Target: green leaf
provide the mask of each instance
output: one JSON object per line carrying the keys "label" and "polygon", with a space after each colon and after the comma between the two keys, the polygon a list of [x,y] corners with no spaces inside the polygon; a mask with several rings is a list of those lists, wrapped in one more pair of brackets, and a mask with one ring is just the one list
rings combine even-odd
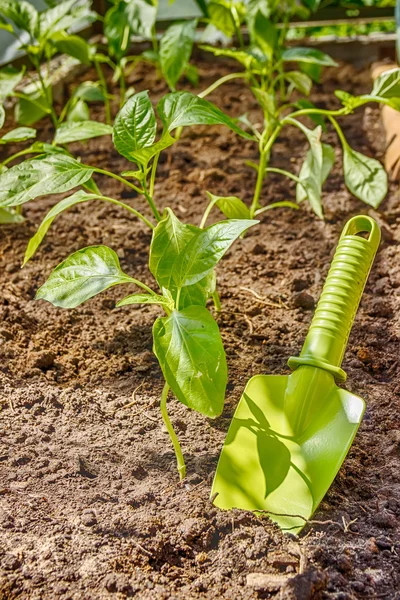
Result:
{"label": "green leaf", "polygon": [[0,69],[0,101],[3,101],[7,96],[11,95],[14,89],[22,79],[25,70],[18,70],[12,67],[7,66]]}
{"label": "green leaf", "polygon": [[82,100],[86,102],[104,102],[104,95],[99,83],[90,81],[85,81],[76,88],[73,93],[73,97]]}
{"label": "green leaf", "polygon": [[323,219],[323,214],[321,200],[323,165],[323,148],[320,140],[322,131],[321,127],[317,127],[313,130],[310,130],[301,123],[297,121],[296,125],[301,129],[306,136],[310,145],[310,149],[306,157],[305,162],[299,175],[302,182],[302,188],[306,193],[310,204],[314,212],[319,218]]}
{"label": "green leaf", "polygon": [[141,149],[136,151],[131,151],[131,160],[132,160],[146,168],[150,160],[158,153],[174,144],[177,140],[173,137],[167,132],[165,132],[160,140],[152,145]]}
{"label": "green leaf", "polygon": [[247,69],[251,69],[252,65],[257,64],[257,60],[253,55],[246,51],[233,48],[219,48],[209,45],[204,44],[198,46],[203,50],[211,52],[215,56],[221,56],[235,59]]}
{"label": "green leaf", "polygon": [[246,205],[240,198],[234,196],[224,197],[216,196],[209,192],[206,192],[211,201],[213,201],[223,214],[229,219],[251,219],[251,216],[249,208]]}
{"label": "green leaf", "polygon": [[75,252],[53,270],[46,282],[37,292],[35,299],[43,299],[58,307],[67,308],[74,308],[101,292],[115,285],[131,282],[131,278],[122,272],[117,254],[110,248],[101,245],[88,247]]}
{"label": "green leaf", "polygon": [[250,30],[250,36],[252,44],[260,49],[265,56],[270,60],[272,60],[274,52],[278,39],[278,31],[276,27],[269,18],[266,17],[262,12],[258,10],[252,23],[252,26]]}
{"label": "green leaf", "polygon": [[85,101],[80,99],[73,103],[68,111],[67,116],[67,123],[78,123],[90,120],[90,112],[89,107]]}
{"label": "green leaf", "polygon": [[343,166],[345,183],[350,192],[358,198],[376,209],[386,196],[388,188],[387,174],[380,162],[355,151],[346,143],[343,147]]}
{"label": "green leaf", "polygon": [[156,121],[154,112],[147,90],[133,95],[124,105],[115,118],[113,133],[113,142],[118,152],[130,161],[135,161],[134,154],[137,151],[152,145],[155,139],[156,133]]}
{"label": "green leaf", "polygon": [[24,217],[13,209],[11,208],[0,208],[0,224],[15,224],[20,223],[24,221]]}
{"label": "green leaf", "polygon": [[209,22],[226,36],[232,37],[235,32],[235,23],[233,17],[231,9],[230,11],[229,3],[211,1],[208,5]]}
{"label": "green leaf", "polygon": [[140,36],[150,39],[152,38],[153,28],[155,25],[157,14],[157,5],[158,3],[151,0],[128,0],[127,6],[126,10],[127,10],[129,24],[133,33]]}
{"label": "green leaf", "polygon": [[170,316],[157,319],[153,328],[154,352],[159,362],[166,381],[179,401],[204,415],[213,418],[219,415],[222,411],[224,402],[227,379],[227,368],[225,354],[218,326],[206,308],[197,306],[192,306],[180,311],[174,310]]}
{"label": "green leaf", "polygon": [[169,311],[172,311],[174,306],[172,299],[168,299],[167,297],[155,294],[143,294],[133,294],[129,295],[117,303],[115,307],[118,307],[135,304],[157,304],[164,307]]}
{"label": "green leaf", "polygon": [[83,165],[71,157],[63,154],[55,154],[40,158],[27,160],[9,169],[0,175],[0,206],[17,206],[37,197],[54,193],[62,193],[70,190],[86,182],[93,175],[93,168]]}
{"label": "green leaf", "polygon": [[4,124],[5,120],[5,112],[4,108],[0,103],[0,128],[2,128]]}
{"label": "green leaf", "polygon": [[157,109],[164,126],[164,130],[170,132],[179,127],[195,125],[225,125],[245,139],[254,140],[252,136],[240,129],[232,119],[213,104],[189,92],[176,92],[165,95],[158,104]]}
{"label": "green leaf", "polygon": [[40,23],[40,35],[41,39],[46,39],[55,32],[68,29],[79,22],[86,17],[92,17],[94,13],[90,13],[89,8],[91,3],[90,0],[85,0],[78,4],[78,0],[64,0],[53,7],[41,13],[39,17]]}
{"label": "green leaf", "polygon": [[110,135],[114,132],[112,127],[103,123],[96,121],[86,120],[88,121],[72,122],[67,122],[60,125],[56,132],[54,139],[56,144],[63,144],[85,140],[105,135]]}
{"label": "green leaf", "polygon": [[381,74],[374,82],[373,89],[372,87],[371,95],[375,96],[379,96],[385,98],[396,98],[400,97],[400,68],[395,68]]}
{"label": "green leaf", "polygon": [[38,20],[38,12],[31,3],[24,0],[0,0],[0,14],[9,19],[15,24],[17,28],[29,32],[34,37],[36,37]]}
{"label": "green leaf", "polygon": [[[15,114],[14,112],[15,120],[20,124],[26,126],[31,126],[48,114],[47,105],[48,101],[39,83],[36,82],[24,87],[24,98],[19,98],[15,108]],[[47,89],[50,102],[52,102],[52,88],[50,85]],[[33,100],[44,108],[42,109],[31,101]]]}
{"label": "green leaf", "polygon": [[251,90],[253,93],[264,113],[266,113],[270,115],[274,115],[275,111],[275,96],[267,91],[255,87],[251,87]]}
{"label": "green leaf", "polygon": [[[335,152],[333,147],[328,144],[322,143],[322,156],[321,183],[321,187],[325,182],[332,168],[335,161]],[[312,165],[312,161],[313,159],[311,149],[307,153],[306,157],[298,177],[302,180],[307,180],[310,176]],[[301,184],[297,184],[296,191],[296,199],[299,204],[307,198],[307,192]],[[313,191],[311,187],[311,196]]]}
{"label": "green leaf", "polygon": [[51,42],[59,52],[66,54],[80,61],[80,63],[87,65],[91,65],[91,47],[81,36],[68,34],[64,31],[54,33],[51,37]]}
{"label": "green leaf", "polygon": [[35,129],[31,128],[23,127],[19,127],[21,128],[16,128],[8,132],[0,139],[0,143],[4,143],[17,142],[24,141],[30,139],[35,138],[37,133]]}
{"label": "green leaf", "polygon": [[33,256],[42,242],[55,218],[64,211],[77,204],[98,198],[98,194],[88,194],[81,190],[68,197],[63,199],[54,206],[51,209],[47,214],[40,225],[34,236],[30,239],[25,253],[23,267]]}
{"label": "green leaf", "polygon": [[175,90],[177,83],[187,67],[191,55],[197,24],[197,20],[185,21],[181,23],[176,23],[172,25],[166,30],[161,39],[159,54],[161,71],[170,89]]}
{"label": "green leaf", "polygon": [[126,2],[122,1],[119,1],[106,12],[104,22],[104,33],[108,42],[110,54],[119,60],[125,53],[129,45],[131,32],[129,23],[128,6]]}
{"label": "green leaf", "polygon": [[286,62],[302,62],[320,65],[323,66],[338,66],[336,62],[328,55],[319,50],[314,48],[298,47],[292,47],[284,50],[282,54],[282,60]]}
{"label": "green leaf", "polygon": [[170,209],[166,209],[166,217],[159,223],[154,231],[151,245],[149,266],[160,287],[164,287],[170,290],[174,298],[178,297],[176,293],[184,287],[193,285],[204,279],[215,267],[233,243],[241,234],[258,221],[250,220],[235,220],[223,221],[203,229],[181,224]]}
{"label": "green leaf", "polygon": [[312,81],[310,77],[304,73],[297,71],[289,71],[285,73],[285,78],[294,88],[298,89],[301,93],[305,95],[309,95],[311,91],[312,85]]}

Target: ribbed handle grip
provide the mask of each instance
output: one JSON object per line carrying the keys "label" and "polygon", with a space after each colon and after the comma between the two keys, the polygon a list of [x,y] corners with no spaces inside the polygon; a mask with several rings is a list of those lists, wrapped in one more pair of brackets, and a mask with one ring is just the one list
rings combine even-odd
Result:
{"label": "ribbed handle grip", "polygon": [[[353,323],[358,307],[380,240],[380,231],[378,225],[372,218],[365,216],[357,216],[348,221],[341,235],[328,275],[300,356],[290,358],[288,362],[289,366],[294,369],[301,365],[310,365],[330,371],[338,380],[345,381],[347,375],[340,367]],[[360,233],[368,233],[368,238],[360,237]]]}

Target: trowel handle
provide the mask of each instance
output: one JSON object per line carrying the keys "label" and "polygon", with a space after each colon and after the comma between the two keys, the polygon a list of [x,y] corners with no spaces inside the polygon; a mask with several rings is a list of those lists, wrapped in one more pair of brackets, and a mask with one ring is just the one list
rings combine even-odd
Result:
{"label": "trowel handle", "polygon": [[[342,233],[318,304],[300,356],[290,358],[288,362],[289,366],[294,369],[301,365],[309,365],[324,369],[332,373],[338,381],[346,381],[346,374],[340,367],[357,310],[372,264],[380,242],[380,229],[376,222],[368,216],[356,216],[348,221]],[[366,237],[359,235],[364,233]]]}

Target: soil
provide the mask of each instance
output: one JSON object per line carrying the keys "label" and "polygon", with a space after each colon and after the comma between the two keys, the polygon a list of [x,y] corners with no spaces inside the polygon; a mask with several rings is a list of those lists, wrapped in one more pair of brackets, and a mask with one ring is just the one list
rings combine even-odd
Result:
{"label": "soil", "polygon": [[[208,420],[170,399],[169,409],[187,460],[188,476],[182,484],[178,480],[171,444],[161,422],[158,405],[162,384],[161,372],[152,351],[152,323],[160,311],[157,307],[132,306],[114,310],[115,301],[130,290],[111,289],[77,309],[65,311],[32,298],[54,266],[71,252],[88,245],[107,244],[117,251],[124,271],[154,286],[146,265],[150,236],[144,225],[114,206],[97,203],[77,206],[58,218],[36,256],[22,271],[20,265],[28,241],[55,198],[40,199],[25,205],[26,222],[18,226],[0,227],[0,403],[0,527],[0,599],[156,599],[193,600],[221,598],[233,600],[271,598],[306,600],[400,599],[400,372],[399,365],[400,207],[397,185],[393,184],[378,213],[352,197],[344,186],[339,157],[324,192],[325,221],[318,220],[304,204],[299,210],[277,209],[264,213],[259,224],[234,246],[218,268],[219,288],[224,310],[217,317],[228,356],[229,380],[226,404],[222,417]],[[275,524],[243,511],[219,511],[208,499],[218,456],[231,418],[246,381],[256,373],[288,373],[287,358],[299,352],[344,222],[357,212],[374,215],[382,225],[383,239],[353,328],[343,365],[348,374],[347,389],[365,398],[368,407],[357,437],[336,479],[313,518],[299,537],[282,534]],[[255,146],[220,127],[186,129],[180,142],[166,153],[159,167],[155,194],[159,206],[171,206],[184,221],[197,224],[206,205],[205,190],[250,201],[256,173],[244,163],[257,158]],[[346,65],[328,70],[322,83],[316,87],[311,100],[324,107],[337,105],[332,91],[340,87],[354,94],[369,91],[369,74]],[[380,158],[380,133],[377,110],[368,109],[343,119],[343,128],[352,148]],[[120,172],[130,166],[104,138],[70,146],[85,162]],[[260,118],[252,96],[240,83],[230,82],[209,98],[233,116],[248,112],[251,119]],[[307,147],[302,135],[292,129],[284,130],[273,150],[272,164],[298,172]],[[263,187],[263,204],[296,198],[294,184],[272,174]],[[151,89],[154,101],[167,91],[154,73],[143,68],[132,75],[129,83],[138,90]],[[100,176],[96,179],[104,193],[147,210],[141,199],[115,181]],[[230,69],[232,65],[198,60],[202,89]],[[52,139],[48,122],[39,123],[39,139]],[[103,119],[101,106],[92,107],[92,118]],[[325,140],[337,143],[329,128]]]}

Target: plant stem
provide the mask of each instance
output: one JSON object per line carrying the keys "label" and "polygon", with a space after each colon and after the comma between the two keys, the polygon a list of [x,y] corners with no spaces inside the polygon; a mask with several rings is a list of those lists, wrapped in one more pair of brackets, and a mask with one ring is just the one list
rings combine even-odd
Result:
{"label": "plant stem", "polygon": [[221,312],[221,303],[219,294],[217,290],[216,289],[212,295],[212,296],[215,308],[218,313]]}
{"label": "plant stem", "polygon": [[18,98],[28,101],[39,108],[41,110],[47,114],[51,115],[51,110],[46,106],[43,105],[39,102],[28,95],[20,92],[13,92],[12,95]]}
{"label": "plant stem", "polygon": [[104,196],[99,196],[98,199],[106,201],[124,208],[130,212],[145,223],[150,229],[154,230],[154,225],[143,215],[138,211],[126,204],[117,200]]}
{"label": "plant stem", "polygon": [[106,170],[100,169],[101,168],[90,167],[92,168],[94,172],[113,178],[123,183],[129,187],[133,189],[140,194],[144,194],[144,190],[141,189],[135,185],[128,181],[122,177]]}
{"label": "plant stem", "polygon": [[48,89],[45,84],[43,77],[41,73],[40,61],[38,61],[36,65],[36,71],[37,69],[38,76],[48,108],[50,111],[50,115],[55,128],[58,129],[58,118],[53,106],[53,104],[48,92]]}
{"label": "plant stem", "polygon": [[107,83],[102,69],[98,61],[94,59],[94,65],[103,91],[106,119],[106,123],[110,126],[112,123],[111,114],[111,110],[109,97]]}
{"label": "plant stem", "polygon": [[150,178],[150,182],[149,193],[152,198],[154,194],[154,192],[155,180],[158,162],[160,154],[160,152],[155,155],[152,166]]}
{"label": "plant stem", "polygon": [[202,229],[204,228],[205,224],[210,213],[212,209],[217,202],[218,201],[216,198],[212,198],[206,208],[200,223],[199,228]]}
{"label": "plant stem", "polygon": [[145,178],[144,177],[143,184],[143,192],[142,192],[146,199],[150,207],[157,222],[161,222],[161,217],[156,206],[154,201],[152,197],[148,192],[147,190],[147,186]]}
{"label": "plant stem", "polygon": [[268,153],[263,150],[260,155],[260,160],[258,168],[256,184],[255,190],[250,210],[251,217],[253,217],[255,212],[260,206],[260,199],[267,163],[268,157]]}
{"label": "plant stem", "polygon": [[139,287],[140,287],[146,291],[150,294],[154,296],[155,294],[155,292],[149,287],[145,284],[138,280],[134,278],[128,277],[126,282],[130,282],[135,284]]}
{"label": "plant stem", "polygon": [[27,149],[19,151],[19,152],[12,155],[6,159],[1,163],[0,162],[1,166],[5,166],[9,163],[13,161],[15,159],[21,156],[34,153],[35,152],[31,149],[33,148],[27,148]]}
{"label": "plant stem", "polygon": [[291,179],[297,183],[301,184],[301,180],[295,175],[288,171],[278,168],[271,167],[267,167],[264,171],[269,172],[280,174],[285,176]]}
{"label": "plant stem", "polygon": [[215,82],[198,95],[200,98],[204,98],[211,93],[221,85],[231,80],[239,78],[247,78],[247,72],[238,72],[236,73],[232,73],[222,77]]}
{"label": "plant stem", "polygon": [[336,120],[332,116],[328,116],[329,119],[335,129],[338,136],[341,142],[343,147],[348,145],[345,137],[342,130]]}
{"label": "plant stem", "polygon": [[163,420],[173,445],[177,463],[177,467],[179,474],[180,480],[184,479],[186,475],[186,467],[180,444],[171,422],[169,418],[166,405],[169,389],[169,385],[165,383],[161,396],[160,408]]}

